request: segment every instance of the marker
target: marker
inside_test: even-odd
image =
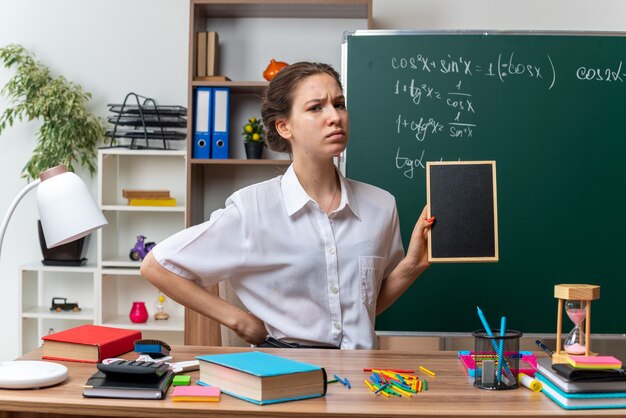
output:
[[[536,344],[547,354],[551,357],[553,356],[553,352],[543,343],[539,340],[535,340]]]

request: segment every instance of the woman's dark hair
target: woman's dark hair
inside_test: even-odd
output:
[[[265,94],[261,110],[261,115],[266,131],[266,140],[269,147],[272,151],[291,153],[291,144],[278,133],[275,126],[275,122],[280,118],[289,118],[293,102],[293,92],[301,81],[310,76],[318,74],[327,74],[333,77],[341,89],[341,83],[339,74],[329,64],[306,62],[298,62],[283,68],[270,82]]]

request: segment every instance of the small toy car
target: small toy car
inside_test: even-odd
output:
[[[50,310],[58,312],[65,311],[69,311],[78,312],[82,310],[78,305],[78,303],[68,303],[66,298],[57,297],[53,297],[51,306]]]

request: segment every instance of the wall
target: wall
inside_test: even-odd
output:
[[[93,94],[91,109],[102,116],[107,114],[106,104],[122,100],[125,94],[132,91],[152,97],[162,104],[186,105],[189,5],[187,0],[54,0],[1,0],[0,5],[0,45],[18,42],[36,54],[37,59],[49,66],[54,74],[62,74]],[[599,0],[592,2],[581,0],[529,0],[525,1],[495,0],[373,0],[374,28],[379,29],[500,29],[626,31],[626,3],[618,0]],[[16,297],[18,290],[18,265],[41,258],[36,235],[35,221],[37,217],[33,192],[20,205],[9,226],[0,258],[0,314],[3,319],[3,343],[0,347],[0,361],[17,357],[18,314]],[[37,123],[23,123],[3,133],[0,142],[0,217],[26,182],[19,175],[33,148]],[[0,67],[0,86],[4,85],[12,73]],[[0,111],[6,106],[6,99],[0,96]],[[86,181],[91,181],[88,175],[82,175]]]
[[[134,92],[154,98],[161,104],[186,105],[189,3],[185,0],[109,0],[105,1],[57,0],[1,0],[0,5],[0,46],[18,42],[35,54],[37,59],[49,67],[55,75],[63,75],[93,94],[90,109],[105,118],[108,112],[107,104],[120,102],[128,92]],[[18,356],[18,266],[41,258],[36,229],[37,212],[34,193],[30,193],[20,204],[9,225],[0,257],[0,313],[3,324],[3,342],[0,346],[0,359],[4,361]],[[19,175],[33,148],[37,123],[19,123],[0,137],[0,210],[1,217],[15,196],[27,184]],[[4,85],[13,73],[0,67],[0,87]],[[95,178],[83,173],[81,177],[92,184],[92,190],[95,196]],[[95,261],[95,235],[91,240],[90,260]],[[6,98],[0,96],[0,112],[7,104]]]

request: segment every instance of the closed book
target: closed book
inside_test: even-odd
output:
[[[161,189],[123,189],[122,192],[123,197],[127,199],[135,198],[142,199],[167,199],[171,198],[169,190]]]
[[[132,206],[176,206],[176,198],[160,199],[150,199],[130,198],[129,201],[129,205]]]
[[[172,400],[175,402],[216,402],[220,400],[221,389],[216,386],[176,386],[172,394]]]
[[[600,374],[596,373],[594,378],[593,374],[587,373],[588,377],[584,379],[576,380],[571,380],[560,374],[557,370],[553,369],[551,359],[547,358],[539,358],[537,361],[537,371],[546,379],[565,393],[579,393],[584,392],[588,393],[603,392],[626,392],[626,375],[617,372],[608,374],[602,373]],[[571,366],[563,364],[558,364],[557,367],[562,368]]]
[[[196,32],[196,77],[202,77],[207,76],[207,32]]]
[[[100,362],[104,359],[118,356],[134,349],[134,341],[143,338],[140,331],[87,324],[41,337],[43,341],[43,359],[95,363]]]
[[[199,384],[220,387],[222,392],[253,403],[261,405],[324,396],[326,392],[326,371],[319,366],[292,360],[279,356],[257,351],[225,354],[197,356],[200,363],[200,377]]]
[[[207,32],[206,51],[206,76],[214,76],[218,74],[217,64],[218,52],[218,42],[219,37],[217,32]]]
[[[543,385],[542,390],[547,396],[564,409],[594,409],[617,408],[626,408],[626,392],[579,393],[568,393],[561,390],[539,372],[534,376],[537,380],[541,381]]]
[[[103,373],[99,371],[89,378],[83,387],[83,397],[111,398],[140,399],[163,399],[171,383],[174,374],[170,369],[157,380],[140,381],[121,379],[113,379],[108,377]]]

